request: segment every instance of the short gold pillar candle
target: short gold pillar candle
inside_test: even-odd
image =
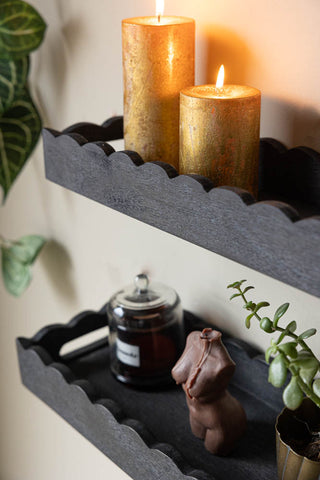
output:
[[[124,94],[124,136],[126,149],[137,151],[145,161],[163,161],[169,163],[178,169],[179,157],[179,94],[182,89],[194,84],[195,20],[182,17],[163,16],[159,14],[154,17],[140,17],[123,20],[122,25],[123,52]]]
[[[208,177],[214,182],[215,186],[222,186],[226,185],[239,187],[249,191],[256,196],[258,192],[258,173],[261,93],[256,89],[248,86],[230,85],[219,87],[213,85],[205,85],[184,89],[180,95],[180,153],[179,170],[180,174],[196,174]]]

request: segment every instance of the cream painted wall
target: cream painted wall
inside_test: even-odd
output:
[[[263,347],[270,341],[256,328],[248,334],[243,325],[243,312],[239,303],[229,303],[225,284],[240,278],[247,278],[256,285],[257,298],[269,299],[274,307],[285,301],[291,302],[291,317],[299,320],[301,328],[319,325],[320,300],[209,252],[180,240],[76,195],[44,180],[42,149],[40,144],[0,212],[1,232],[13,237],[29,233],[41,233],[51,240],[35,266],[33,283],[20,299],[12,299],[0,284],[1,319],[0,326],[1,384],[0,407],[1,436],[0,445],[0,480],[13,480],[122,479],[129,478],[104,456],[24,388],[20,384],[13,339],[19,335],[30,336],[46,324],[67,321],[80,310],[100,307],[113,292],[130,281],[137,272],[147,268],[153,278],[173,286],[180,293],[184,306],[238,336],[249,339],[253,344]],[[167,0],[167,13],[193,16],[197,22],[197,83],[212,81],[220,63],[225,62],[229,82],[244,82],[262,89],[263,99],[261,134],[279,139],[289,146],[304,144],[320,150],[320,66],[318,50],[320,43],[320,6],[318,0],[207,0]],[[46,125],[60,129],[78,121],[101,122],[113,114],[122,114],[120,22],[123,17],[154,14],[153,0],[90,0],[32,0],[34,4],[46,19],[49,26],[45,42],[32,59],[32,84]],[[319,341],[315,348],[320,353]]]

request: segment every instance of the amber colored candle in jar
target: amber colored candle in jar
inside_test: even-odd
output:
[[[144,161],[164,161],[178,169],[179,157],[179,94],[182,89],[194,83],[195,21],[189,18],[157,15],[153,17],[142,17],[126,19],[122,22],[124,90],[124,129],[125,149],[137,151]]]
[[[259,90],[248,86],[236,85],[227,85],[218,88],[214,85],[205,85],[187,88],[182,91],[180,97],[180,153],[179,170],[180,174],[196,174],[208,177],[212,180],[215,186],[233,186],[243,188],[256,196],[258,192],[258,173],[261,94]]]

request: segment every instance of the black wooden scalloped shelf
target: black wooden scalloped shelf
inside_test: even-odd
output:
[[[276,480],[275,443],[274,423],[276,417],[282,407],[281,392],[267,383],[267,366],[257,351],[245,343],[225,335],[223,340],[237,366],[229,391],[242,402],[247,414],[248,424],[246,433],[230,456],[224,458],[211,455],[204,449],[203,442],[194,437],[189,429],[188,412],[182,388],[173,385],[162,391],[142,391],[126,387],[115,380],[109,371],[108,346],[107,339],[96,342],[64,356],[60,356],[61,347],[67,342],[106,325],[106,314],[104,306],[99,312],[87,311],[80,314],[65,325],[57,324],[44,328],[31,339],[17,338],[17,346],[21,376],[24,385],[47,404],[123,470],[135,480],[224,480],[229,477],[235,480]],[[194,329],[202,329],[205,325],[192,314],[185,312],[186,333]]]
[[[49,180],[141,221],[305,291],[320,298],[320,154],[308,148],[301,147],[288,150],[280,143],[272,139],[262,139],[260,143],[260,186],[258,203],[248,192],[232,187],[215,187],[206,177],[179,175],[174,168],[163,162],[144,162],[136,152],[117,152],[106,142],[123,137],[123,117],[114,117],[100,126],[87,123],[76,124],[60,133],[49,129],[43,129],[46,175]]]

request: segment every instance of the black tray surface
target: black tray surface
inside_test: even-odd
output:
[[[161,390],[142,391],[124,385],[117,381],[110,372],[108,342],[104,339],[63,357],[58,356],[61,347],[65,342],[105,325],[105,308],[98,312],[85,312],[77,316],[67,325],[53,325],[42,330],[32,339],[17,339],[22,382],[114,461],[135,480],[154,479],[170,480],[174,479],[221,480],[227,478],[238,480],[276,479],[275,440],[274,423],[282,405],[281,394],[267,382],[267,366],[258,351],[243,342],[223,334],[224,343],[238,366],[229,391],[244,405],[248,420],[247,432],[229,457],[219,457],[209,454],[205,449],[202,441],[194,437],[190,430],[185,396],[181,388],[173,385]],[[194,329],[201,329],[205,326],[195,315],[185,312],[186,333]],[[105,408],[110,418],[105,418]],[[93,413],[93,407],[98,407]]]

